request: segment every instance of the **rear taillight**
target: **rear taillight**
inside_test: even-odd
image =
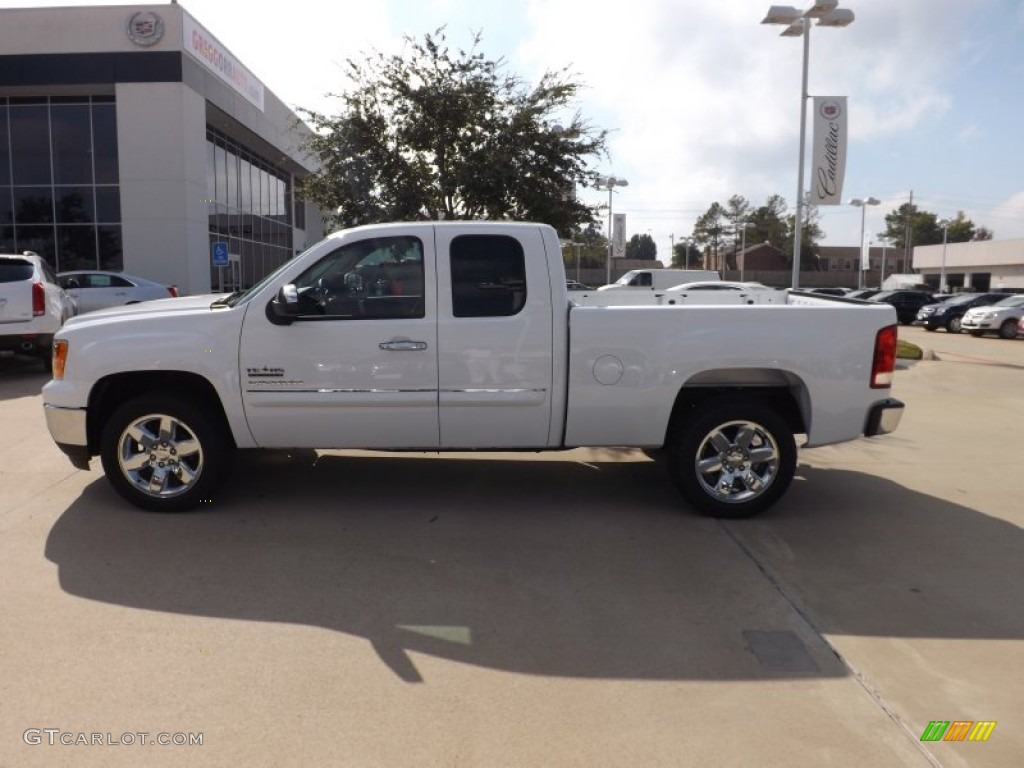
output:
[[[178,290],[176,285],[167,286],[170,297],[178,297],[179,295]]]
[[[893,372],[895,368],[897,344],[897,329],[895,325],[881,329],[877,334],[875,343],[870,388],[888,388],[892,385]]]
[[[32,294],[33,316],[40,316],[45,314],[45,302],[46,304],[45,288],[43,284],[39,282],[34,282],[32,286]]]

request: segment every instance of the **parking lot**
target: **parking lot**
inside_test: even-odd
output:
[[[226,491],[202,512],[179,515],[144,514],[117,498],[98,470],[74,471],[46,433],[38,390],[46,380],[37,364],[0,357],[0,766],[94,765],[587,766],[775,765],[1011,766],[1024,754],[1024,505],[1016,480],[1024,465],[1017,437],[1024,422],[1024,338],[1008,341],[901,328],[900,337],[933,349],[937,357],[899,370],[892,394],[909,404],[899,431],[884,438],[804,451],[790,494],[764,517],[744,522],[715,522],[686,511],[662,468],[635,451],[579,450],[555,454],[395,455],[347,451],[258,453],[240,458]],[[986,742],[920,742],[925,727],[934,721],[997,721]],[[151,744],[159,735],[201,734],[201,744]]]

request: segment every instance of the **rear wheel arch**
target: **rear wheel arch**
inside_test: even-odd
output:
[[[807,433],[811,406],[809,393],[803,381],[793,374],[775,369],[711,370],[696,376],[687,382],[677,395],[666,430],[665,444],[679,425],[694,417],[709,401],[730,397],[756,401],[779,413],[794,434]]]

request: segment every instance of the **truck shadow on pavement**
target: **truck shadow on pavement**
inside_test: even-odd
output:
[[[792,607],[791,599],[823,633],[919,637],[1024,638],[1020,596],[1024,563],[1020,529],[990,516],[857,472],[803,468],[787,499],[762,520],[726,524],[696,516],[682,505],[661,467],[648,461],[608,461],[465,459],[268,452],[242,457],[228,486],[205,512],[170,515],[143,513],[120,500],[99,475],[53,525],[45,554],[58,568],[60,586],[71,595],[128,607],[201,616],[324,627],[368,639],[379,658],[404,681],[422,681],[415,653],[498,670],[581,678],[713,680],[841,677],[848,671]],[[792,638],[796,646],[761,653],[750,641],[754,637]],[[339,666],[360,662],[339,656]]]
[[[6,400],[39,395],[42,388],[50,379],[50,374],[44,372],[39,361],[35,359],[26,357],[2,355],[0,359],[0,400]]]

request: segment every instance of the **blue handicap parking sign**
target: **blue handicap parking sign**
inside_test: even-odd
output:
[[[212,265],[215,267],[227,267],[229,263],[228,246],[227,242],[214,242],[212,245]]]

